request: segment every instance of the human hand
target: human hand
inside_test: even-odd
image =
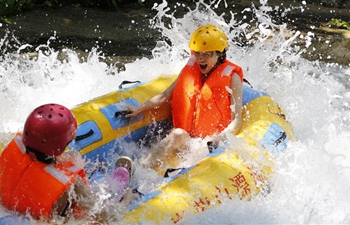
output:
[[[128,105],[125,110],[126,111],[130,112],[124,116],[126,117],[124,118],[129,118],[137,116],[141,111],[139,107],[131,106],[133,105]]]
[[[242,124],[241,120],[238,119],[234,119],[227,127],[223,132],[226,133],[232,133],[234,135],[238,135],[241,131]]]
[[[214,137],[213,141],[218,141],[227,139],[226,136],[227,134],[231,134],[236,135],[240,133],[241,129],[241,123],[237,120],[233,120],[224,130]]]

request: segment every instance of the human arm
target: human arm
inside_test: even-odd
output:
[[[232,134],[236,135],[241,131],[242,123],[242,81],[238,74],[233,74],[230,85],[230,87],[226,87],[227,90],[230,94],[230,104],[232,120],[230,124],[223,130],[219,133],[217,133],[211,137],[211,145],[215,146],[217,144],[222,141],[226,141],[229,136],[226,135],[232,135]]]
[[[56,214],[63,217],[73,217],[78,216],[79,219],[81,217],[77,214],[83,213],[83,216],[85,213],[89,214],[93,211],[96,211],[95,204],[97,200],[96,194],[91,190],[89,186],[87,186],[81,177],[77,177],[75,181],[68,190],[64,192],[55,204],[53,208],[52,215]],[[105,207],[94,213],[89,220],[96,221],[103,223],[109,220],[109,216]]]
[[[139,107],[128,106],[127,110],[129,110],[132,112],[124,117],[128,118],[136,116],[141,113],[144,112],[154,109],[160,108],[160,107],[165,105],[166,104],[171,101],[173,91],[178,79],[176,79],[166,90],[150,99],[150,100],[138,106]]]
[[[229,125],[224,131],[233,133],[234,135],[238,134],[241,128],[242,124],[242,82],[240,77],[235,72],[232,77],[230,86],[232,91],[231,96],[231,103],[232,121]]]

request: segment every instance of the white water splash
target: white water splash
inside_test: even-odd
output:
[[[153,27],[161,30],[163,35],[171,42],[159,41],[152,52],[153,59],[142,58],[126,65],[126,70],[118,73],[118,69],[99,60],[104,57],[102,53],[92,49],[86,62],[82,63],[77,53],[70,50],[64,50],[69,59],[63,61],[57,60],[59,52],[47,46],[38,46],[38,58],[35,60],[17,53],[8,54],[3,57],[0,67],[0,118],[0,142],[9,142],[8,134],[20,131],[29,112],[40,104],[55,102],[70,107],[116,89],[122,80],[148,80],[163,74],[174,74],[179,72],[184,65],[189,51],[187,46],[190,35],[198,26],[209,23],[221,25],[230,38],[230,48],[228,58],[242,67],[246,77],[255,88],[269,92],[287,113],[287,118],[293,125],[297,141],[290,144],[285,155],[279,159],[276,174],[272,183],[271,193],[265,196],[258,196],[249,202],[241,201],[230,201],[210,210],[183,219],[180,224],[241,224],[245,223],[256,224],[316,224],[323,223],[342,224],[349,223],[350,199],[349,193],[350,155],[348,148],[350,141],[350,93],[349,88],[350,68],[334,64],[307,61],[300,56],[304,50],[294,45],[296,40],[310,44],[314,38],[312,33],[301,35],[299,31],[288,31],[285,24],[274,24],[267,13],[273,10],[266,1],[261,1],[261,6],[253,6],[245,10],[256,16],[250,21],[236,21],[233,10],[228,10],[221,15],[217,15],[215,8],[201,2],[197,4],[197,9],[191,10],[181,18],[174,18],[166,2],[153,6],[158,12],[152,23]],[[140,179],[139,181],[141,187],[150,185]],[[140,178],[146,174],[136,174],[135,178]],[[219,1],[215,4],[227,4],[226,1]],[[285,9],[285,16],[288,16],[289,9]],[[149,177],[154,178],[154,174],[150,173]],[[176,7],[184,7],[180,3]],[[4,210],[1,215],[7,214]]]

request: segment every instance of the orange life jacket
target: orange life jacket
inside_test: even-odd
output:
[[[230,98],[230,94],[227,88],[230,88],[231,78],[234,73],[238,74],[243,82],[243,72],[242,68],[226,60],[221,64],[212,72],[204,83],[202,83],[202,75],[198,64],[192,56],[180,75],[172,95],[172,109],[173,123],[175,128],[181,128],[187,131],[192,137],[203,137],[220,132],[228,126],[232,120],[232,115]]]
[[[2,203],[7,209],[16,211],[25,214],[28,212],[35,218],[39,219],[40,217],[49,218],[51,210],[55,203],[60,197],[70,186],[79,175],[85,180],[85,173],[82,167],[75,165],[72,159],[55,165],[47,164],[31,159],[25,152],[25,147],[22,142],[21,135],[17,135],[4,150],[0,157],[0,198]]]

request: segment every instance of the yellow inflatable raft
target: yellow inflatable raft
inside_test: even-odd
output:
[[[121,85],[119,90],[110,93],[82,104],[72,109],[72,111],[78,123],[77,136],[75,140],[70,147],[80,152],[86,158],[93,162],[98,161],[107,161],[110,154],[117,153],[119,149],[118,144],[123,140],[129,142],[146,142],[151,131],[154,134],[164,124],[169,123],[170,111],[170,105],[138,116],[134,118],[130,119],[125,118],[125,105],[132,105],[136,106],[146,101],[155,95],[166,89],[176,78],[175,76],[163,76],[151,81],[136,84],[125,88]]]
[[[294,138],[292,128],[285,118],[285,114],[267,93],[257,91],[249,87],[243,86],[243,128],[241,133],[237,135],[235,140],[228,140],[217,147],[206,157],[189,168],[183,169],[180,173],[173,177],[165,179],[164,183],[132,204],[129,211],[122,218],[121,223],[132,224],[152,223],[157,224],[175,224],[188,214],[198,213],[221,204],[226,199],[243,199],[248,200],[266,188],[269,180],[273,172],[274,156],[285,151],[288,141]],[[109,155],[118,153],[120,149],[119,144],[121,140],[131,142],[145,142],[157,132],[161,133],[164,126],[168,125],[170,116],[170,105],[130,119],[125,118],[125,106],[130,104],[137,106],[164,90],[175,80],[177,76],[163,76],[148,82],[138,83],[126,88],[115,91],[82,104],[72,109],[78,123],[77,138],[70,146],[81,153],[87,160],[105,162],[109,160]],[[238,145],[236,140],[240,140]]]
[[[285,114],[267,93],[259,92],[248,87],[244,87],[243,92],[243,127],[242,132],[236,136],[242,140],[242,144],[239,146],[228,143],[222,146],[217,147],[214,151],[205,158],[189,168],[186,169],[176,176],[168,179],[166,182],[151,193],[147,194],[143,199],[133,205],[128,213],[124,217],[125,224],[141,224],[146,221],[156,224],[175,224],[185,216],[189,214],[205,211],[206,209],[220,205],[225,199],[250,199],[264,189],[267,188],[268,182],[273,172],[274,156],[285,151],[288,141],[294,138],[293,135],[292,127],[285,119]]]
[[[237,137],[243,141],[242,147],[238,148],[228,143],[216,149],[204,159],[189,168],[183,170],[175,177],[167,178],[163,184],[155,190],[147,194],[138,201],[133,203],[128,213],[124,216],[123,221],[127,224],[138,224],[142,222],[160,224],[176,223],[187,214],[200,212],[218,205],[225,199],[249,199],[264,189],[273,171],[274,155],[283,152],[286,148],[288,141],[294,137],[291,125],[285,119],[285,114],[267,93],[257,91],[245,86],[243,90],[243,130]],[[72,109],[79,123],[77,140],[72,147],[80,151],[85,157],[94,161],[98,160],[103,161],[108,160],[107,154],[111,152],[118,152],[116,141],[123,139],[130,141],[137,141],[141,139],[147,139],[147,130],[155,131],[148,124],[158,125],[169,119],[170,111],[169,107],[151,112],[133,119],[126,119],[123,114],[126,104],[136,105],[141,104],[167,88],[177,76],[158,77],[154,81],[137,84],[129,88],[117,91],[90,101]]]

